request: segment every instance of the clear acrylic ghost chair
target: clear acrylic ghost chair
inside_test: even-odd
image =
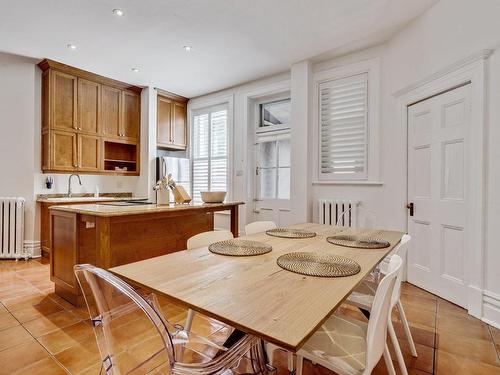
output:
[[[245,227],[245,231],[246,235],[250,235],[258,233],[264,232],[271,229],[274,229],[278,226],[272,221],[257,221],[247,224]]]
[[[377,281],[364,280],[360,286],[356,288],[348,298],[346,302],[359,308],[366,311],[371,311],[377,288]],[[400,317],[411,350],[412,356],[417,357],[417,353],[406,316],[402,305],[400,301],[402,273],[402,268],[398,275],[391,301],[391,312],[395,306]],[[396,334],[392,322],[391,316],[389,313],[388,324],[388,332],[395,350],[401,373],[404,375],[408,374],[404,360]],[[406,255],[408,244],[411,239],[411,235],[405,234],[402,238],[400,242],[391,253],[395,254],[404,259]],[[387,256],[381,266],[381,273],[385,275],[388,271],[387,267]]]
[[[187,250],[190,250],[209,246],[211,244],[220,241],[228,240],[234,238],[232,232],[225,230],[214,230],[200,233],[191,237],[187,241]],[[185,327],[187,330],[191,330],[193,321],[195,314],[194,310],[188,309]]]
[[[368,323],[346,316],[334,314],[312,336],[297,353],[297,375],[302,375],[303,359],[306,358],[331,370],[340,375],[369,375],[383,355],[390,374],[395,374],[395,370],[391,359],[386,341],[388,317],[390,313],[391,299],[398,274],[401,268],[402,261],[399,256],[394,255],[389,263],[388,272],[379,284],[373,302],[371,315]]]
[[[144,297],[137,293],[131,286],[107,271],[87,264],[75,266],[74,271],[86,302],[93,326],[102,362],[100,373],[108,375],[141,374],[176,374],[180,375],[195,374],[201,375],[216,374],[230,374],[239,373],[237,369],[243,357],[249,352],[255,373],[267,373],[264,359],[261,340],[251,335],[243,335],[235,344],[228,348],[185,330],[182,326],[169,323],[162,315],[154,294]]]

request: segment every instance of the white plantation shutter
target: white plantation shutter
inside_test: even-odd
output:
[[[362,73],[350,77],[323,82],[319,84],[320,158],[320,179],[331,180],[362,179],[367,178],[368,132],[368,73]]]
[[[201,199],[200,191],[227,191],[228,167],[228,113],[227,106],[218,106],[202,110],[196,112],[193,117],[193,133],[192,152],[193,174],[193,201],[199,203]]]

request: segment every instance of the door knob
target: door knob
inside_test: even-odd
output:
[[[409,211],[409,214],[410,216],[414,216],[414,204],[415,203],[411,202],[407,204],[406,207]]]

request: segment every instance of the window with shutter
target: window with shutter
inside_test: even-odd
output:
[[[192,181],[193,201],[197,203],[202,203],[200,191],[227,191],[228,183],[228,110],[226,105],[222,106],[218,106],[196,111],[193,115],[192,124],[192,149],[191,153],[193,177]]]
[[[360,73],[349,77],[320,82],[318,86],[319,112],[319,139],[320,143],[319,162],[319,177],[323,180],[344,180],[367,179],[368,172],[368,73]]]

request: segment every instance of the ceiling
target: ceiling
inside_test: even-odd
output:
[[[386,41],[407,23],[433,5],[438,0],[141,0],[0,0],[0,51],[38,58],[49,58],[106,76],[134,84],[157,87],[189,97],[193,97],[287,70],[293,63],[330,52],[329,56],[363,40],[369,40],[372,45]],[[125,15],[119,18],[111,11],[117,8],[122,9]],[[192,46],[191,52],[185,52],[184,45]],[[72,43],[77,47],[74,51],[66,47]],[[138,73],[131,68],[140,68]]]

